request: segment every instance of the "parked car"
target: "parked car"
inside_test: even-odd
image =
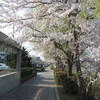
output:
[[[38,64],[37,67],[37,71],[45,71],[45,69],[43,65],[42,64]]]
[[[5,65],[7,64],[1,63],[0,64],[0,71],[10,70],[8,69],[10,69],[9,66]]]

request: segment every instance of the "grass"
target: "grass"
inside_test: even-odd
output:
[[[78,100],[77,96],[68,94],[64,91],[63,86],[59,85],[57,86],[58,90],[61,100]]]

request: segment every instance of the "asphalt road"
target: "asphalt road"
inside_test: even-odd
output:
[[[54,82],[52,72],[48,69],[47,68],[45,72],[39,72],[36,77],[35,77],[21,85],[17,87],[17,88],[10,92],[6,95],[4,97],[0,98],[0,100],[56,100],[55,93]]]

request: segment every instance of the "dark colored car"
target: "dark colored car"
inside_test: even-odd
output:
[[[38,64],[37,67],[37,71],[45,71],[45,69],[43,65],[42,64]]]

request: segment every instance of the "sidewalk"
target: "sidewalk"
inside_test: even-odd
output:
[[[56,100],[55,91],[55,87],[52,73],[51,70],[50,72],[48,68],[45,72],[39,72],[36,77],[35,77],[21,85],[12,91],[8,93],[8,94],[1,98],[0,99],[1,100]]]

